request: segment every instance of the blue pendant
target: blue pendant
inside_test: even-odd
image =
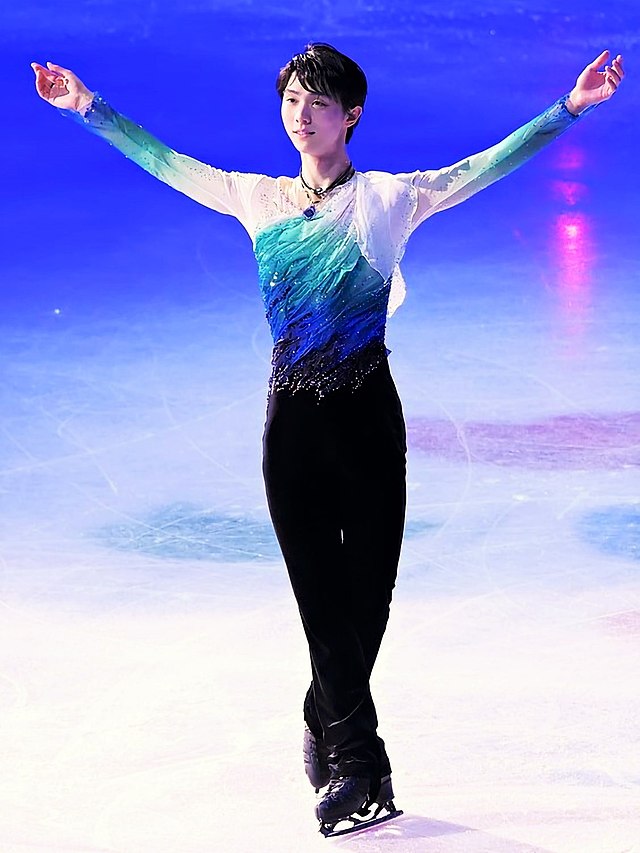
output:
[[[316,209],[314,205],[312,205],[303,211],[303,213],[304,217],[308,220],[312,219],[316,213]]]

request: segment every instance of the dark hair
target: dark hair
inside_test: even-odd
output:
[[[285,89],[291,77],[295,74],[303,87],[308,91],[324,95],[340,103],[344,110],[348,112],[358,105],[364,107],[367,93],[367,82],[365,74],[355,62],[327,43],[311,43],[306,46],[304,53],[295,55],[279,72],[276,82],[276,89],[282,100]],[[346,142],[350,140],[359,119],[347,129]]]

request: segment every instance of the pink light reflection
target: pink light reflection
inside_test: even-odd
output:
[[[551,183],[551,191],[554,199],[560,201],[569,207],[574,207],[580,202],[585,200],[588,194],[588,187],[584,184],[576,181],[562,180],[553,180]]]
[[[582,169],[586,164],[587,157],[584,149],[566,141],[564,141],[556,146],[555,154],[553,164],[558,170],[565,171],[576,171]]]
[[[589,320],[592,302],[591,288],[593,267],[596,255],[592,218],[584,212],[563,212],[554,219],[551,246],[556,272],[557,291],[565,333],[574,338],[583,335]]]

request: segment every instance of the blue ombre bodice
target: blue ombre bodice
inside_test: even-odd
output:
[[[313,390],[320,396],[347,383],[355,387],[387,354],[384,342],[389,286],[363,257],[352,228],[321,212],[309,220],[300,214],[272,223],[256,234],[254,245],[258,266],[261,292],[274,344],[272,362],[271,390]]]

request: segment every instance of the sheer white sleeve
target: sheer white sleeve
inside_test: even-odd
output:
[[[542,113],[495,145],[485,150],[439,170],[419,171],[397,176],[417,189],[416,207],[412,219],[412,230],[433,214],[458,204],[516,169],[557,138],[594,107],[590,107],[577,116],[571,114],[566,107],[566,95]]]
[[[252,236],[260,205],[276,180],[265,175],[224,171],[173,150],[138,125],[116,111],[97,93],[83,116],[75,111],[59,110],[64,114],[72,118],[94,133],[103,138],[152,175],[203,205],[216,211],[236,217]]]

